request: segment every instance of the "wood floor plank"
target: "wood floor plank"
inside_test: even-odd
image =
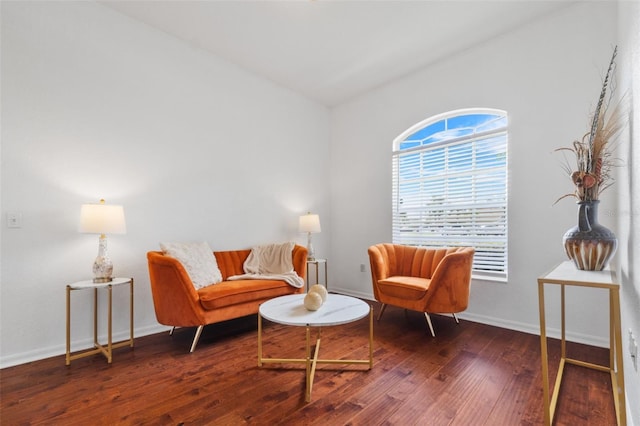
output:
[[[317,369],[311,403],[304,402],[305,373],[303,365],[269,365],[259,369],[257,362],[257,319],[255,315],[206,328],[194,353],[188,353],[194,329],[179,329],[172,336],[162,333],[136,339],[136,347],[116,349],[111,366],[100,356],[79,359],[66,366],[61,356],[0,370],[0,423],[10,425],[33,424],[152,425],[415,425],[542,425],[543,414],[539,336],[463,321],[458,325],[448,316],[431,315],[437,337],[431,337],[422,314],[389,307],[382,318],[374,324],[374,368],[370,371],[360,366],[322,365]],[[614,424],[616,420],[608,373],[570,366],[566,370],[556,416],[557,425]],[[322,329],[321,358],[354,359],[368,357],[368,320]],[[264,353],[271,357],[304,357],[304,329],[264,322]],[[608,359],[607,349],[571,344],[571,357],[605,364]],[[549,339],[550,379],[555,379],[560,348],[557,340]],[[381,309],[377,303],[372,303],[376,314]]]

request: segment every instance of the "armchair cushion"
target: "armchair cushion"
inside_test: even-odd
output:
[[[393,276],[378,281],[378,284],[380,292],[388,296],[404,299],[418,300],[424,297],[430,286],[431,280],[426,278],[403,276]]]

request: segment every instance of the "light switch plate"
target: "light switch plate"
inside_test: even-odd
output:
[[[21,228],[22,226],[22,214],[17,212],[8,212],[7,215],[7,227],[10,228]]]

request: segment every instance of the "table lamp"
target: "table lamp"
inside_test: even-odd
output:
[[[307,247],[308,253],[307,260],[315,260],[315,253],[312,244],[312,240],[311,233],[320,233],[321,229],[319,217],[317,214],[311,214],[310,212],[305,215],[299,216],[299,232],[306,232],[308,236]]]
[[[101,199],[99,204],[85,204],[81,206],[80,223],[79,231],[83,233],[88,233],[99,234],[99,249],[98,254],[93,265],[94,283],[102,283],[112,281],[113,264],[107,253],[107,241],[106,234],[126,234],[126,227],[123,207],[119,205],[106,205],[104,199]]]

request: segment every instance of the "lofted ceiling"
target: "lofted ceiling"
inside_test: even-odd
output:
[[[249,71],[263,76],[282,86],[287,87],[327,106],[335,106],[371,89],[511,30],[568,5],[570,1],[512,0],[490,1],[452,1],[361,0],[337,1],[323,0],[255,1],[239,0],[217,1],[166,0],[162,1],[105,1],[99,3],[210,52]]]

